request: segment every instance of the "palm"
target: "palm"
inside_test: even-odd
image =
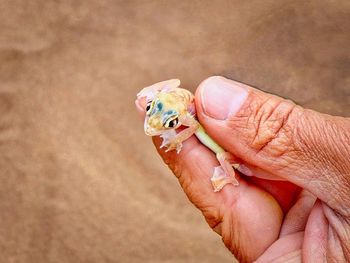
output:
[[[315,199],[310,195],[303,194],[300,196],[308,198],[299,198],[300,188],[288,182],[272,181],[251,177],[242,178],[239,188],[228,184],[220,193],[214,193],[209,178],[211,177],[213,168],[216,164],[216,160],[214,154],[194,138],[187,140],[179,156],[174,152],[165,153],[159,148],[160,138],[153,138],[158,150],[177,176],[185,192],[193,204],[201,210],[206,220],[216,233],[221,235],[225,244],[236,257],[243,261],[251,262],[262,255],[266,251],[263,257],[275,258],[299,253],[307,217]]]
[[[297,254],[300,248],[308,211],[305,211],[305,215],[301,215],[302,211],[297,210],[298,202],[296,202],[300,189],[288,183],[272,181],[267,181],[255,178],[250,180],[250,182],[241,182],[239,191],[233,187],[227,187],[223,196],[224,206],[219,205],[210,209],[204,209],[204,214],[209,224],[217,233],[221,235],[224,243],[242,262],[246,261],[251,262],[265,252],[264,257],[270,258],[265,262],[271,262],[272,259],[289,255]],[[222,217],[219,221],[211,215],[217,213],[221,213]],[[193,196],[194,200],[201,198]]]
[[[221,234],[226,245],[242,262],[246,261],[250,262],[263,255],[260,259],[265,262],[272,262],[272,260],[277,258],[298,256],[299,251],[301,244],[305,225],[308,213],[305,209],[299,210],[298,207],[305,199],[303,198],[299,199],[298,196],[300,192],[299,188],[287,182],[269,181],[251,177],[248,183],[241,183],[242,190],[237,193],[238,197],[234,195],[228,203],[232,205],[226,206],[227,211],[231,211],[223,221],[229,222],[229,226],[221,227]]]
[[[300,194],[301,189],[287,182],[269,181],[253,177],[249,178],[249,182],[241,182],[239,191],[233,187],[227,187],[226,192],[223,197],[224,201],[224,206],[219,205],[210,209],[204,209],[204,214],[209,224],[217,233],[221,235],[226,246],[243,262],[245,261],[250,262],[257,258],[264,262],[271,262],[277,258],[283,261],[287,259],[296,258],[300,257],[300,251],[304,235],[304,231],[309,213],[314,203],[314,197],[304,192]],[[221,210],[223,216],[219,221],[211,216]],[[201,201],[199,196],[192,196],[192,200],[196,201]],[[192,191],[191,189],[185,189],[185,192]]]

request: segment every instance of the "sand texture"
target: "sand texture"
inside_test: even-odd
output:
[[[144,86],[163,80],[176,77],[181,79],[184,87],[194,90],[203,79],[211,75],[223,75],[289,98],[306,107],[328,113],[349,116],[350,48],[350,4],[348,0],[326,1],[260,1],[162,1],[66,0],[59,1],[37,0],[0,0],[0,262],[68,262],[232,262],[233,258],[221,242],[221,238],[208,228],[202,216],[187,200],[175,178],[160,160],[149,138],[144,135],[142,123],[134,108],[135,94]]]

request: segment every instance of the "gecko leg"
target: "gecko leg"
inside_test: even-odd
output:
[[[170,79],[172,80],[163,81],[144,88],[137,94],[137,97],[140,98],[145,97],[147,101],[152,100],[158,92],[163,91],[171,91],[175,89],[179,86],[180,86],[180,80],[176,79]]]
[[[177,149],[176,150],[178,154],[181,150],[182,146],[182,142],[186,140],[194,134],[197,128],[193,126],[191,126],[183,130],[179,133],[174,136],[176,137],[171,138],[167,137],[165,141],[164,138],[164,136],[162,136],[163,140],[163,142],[162,146],[166,146],[167,148],[166,152]]]
[[[230,183],[236,186],[240,184],[239,183],[235,176],[235,172],[233,168],[233,166],[236,170],[239,166],[239,164],[235,163],[234,164],[234,159],[232,155],[230,153],[226,152],[221,152],[216,154],[216,156],[220,164],[220,166],[214,168],[214,172],[212,177],[211,180],[215,192],[217,192],[221,190],[225,185]]]
[[[187,126],[189,126],[188,127],[177,134],[176,133],[175,131],[171,132],[170,131],[160,137],[164,138],[163,139],[162,147],[166,146],[167,148],[166,152],[176,149],[178,154],[181,150],[182,146],[182,142],[186,140],[194,134],[198,128],[199,125],[197,121],[190,115],[185,115],[181,120],[182,125]]]

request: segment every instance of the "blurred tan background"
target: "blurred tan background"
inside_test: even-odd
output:
[[[350,22],[350,4],[349,0],[271,1],[252,0],[230,1],[139,1],[85,0],[60,1],[38,0],[0,0],[0,262],[232,262],[233,258],[223,245],[219,237],[207,227],[201,215],[187,200],[175,179],[161,162],[149,139],[143,134],[142,123],[134,108],[135,93],[144,86],[170,78],[181,78],[183,86],[193,90],[206,77],[217,74],[229,77],[294,100],[300,104],[326,113],[349,116],[350,108]]]

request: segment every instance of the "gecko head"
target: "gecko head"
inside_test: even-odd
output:
[[[149,101],[146,106],[146,116],[144,126],[144,128],[146,135],[151,136],[161,135],[164,132],[173,129],[175,129],[181,126],[179,119],[179,114],[175,110],[167,108],[160,100],[154,99],[153,101]]]

